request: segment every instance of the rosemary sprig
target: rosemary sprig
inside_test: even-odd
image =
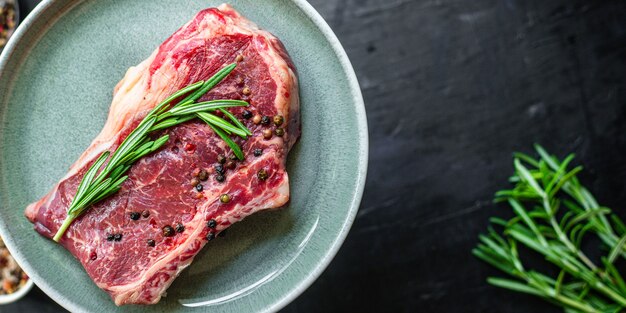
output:
[[[583,169],[579,166],[569,170],[569,165],[574,158],[573,154],[561,160],[549,154],[541,147],[536,144],[539,160],[524,154],[516,153],[514,162],[515,174],[509,179],[514,185],[513,189],[496,192],[496,201],[508,202],[516,216],[508,221],[497,218],[491,218],[492,224],[504,229],[500,234],[490,226],[487,235],[479,235],[480,243],[473,251],[474,255],[509,275],[511,278],[488,278],[489,283],[496,286],[541,297],[564,308],[565,312],[622,312],[626,307],[626,283],[613,264],[619,257],[626,258],[626,228],[623,222],[607,208],[600,206],[588,190],[581,184],[576,175]],[[521,245],[544,256],[545,260],[559,268],[560,272],[557,278],[525,267],[518,254]],[[599,259],[600,263],[592,261],[581,249],[581,241],[589,235],[596,235],[609,253]]]
[[[92,205],[119,191],[123,182],[128,178],[124,175],[136,161],[162,147],[168,140],[170,136],[166,135],[152,141],[149,135],[153,132],[175,126],[195,118],[199,118],[208,124],[213,131],[226,142],[236,156],[243,161],[244,157],[240,147],[227,135],[235,134],[245,139],[251,132],[226,109],[233,107],[248,106],[248,102],[236,100],[216,100],[201,102],[195,102],[212,88],[221,82],[236,66],[235,62],[223,68],[206,81],[198,81],[179,90],[153,108],[117,148],[113,153],[106,151],[102,153],[85,173],[69,206],[65,220],[53,238],[54,241],[58,242],[72,222],[83,213]],[[211,113],[220,110],[233,124]],[[186,95],[187,96],[175,104],[171,105],[175,100]]]

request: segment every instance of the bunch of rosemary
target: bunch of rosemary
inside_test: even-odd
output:
[[[579,166],[570,169],[569,165],[575,155],[570,155],[562,161],[549,154],[540,146],[536,146],[539,159],[518,153],[514,155],[515,174],[509,179],[514,185],[513,189],[496,192],[496,201],[506,201],[517,215],[509,221],[498,218],[491,218],[491,223],[504,229],[500,234],[490,227],[487,235],[480,235],[480,243],[473,251],[474,255],[509,275],[510,278],[488,278],[489,283],[496,286],[541,297],[564,308],[565,312],[622,312],[626,306],[626,283],[614,265],[618,259],[626,257],[626,225],[607,208],[599,205],[589,191],[581,184],[576,176],[583,168]],[[560,271],[556,277],[525,267],[518,253],[521,245],[544,256],[546,261],[556,266]],[[588,236],[597,236],[608,253],[595,262],[581,250],[581,242]]]
[[[92,205],[119,191],[121,184],[128,178],[124,174],[128,171],[133,163],[163,146],[169,139],[169,135],[164,135],[157,139],[152,140],[149,135],[156,131],[172,127],[195,118],[203,120],[231,149],[241,161],[244,157],[240,147],[228,136],[234,134],[244,138],[252,134],[236,117],[225,109],[240,106],[248,106],[248,102],[236,100],[216,100],[201,102],[196,101],[225,78],[236,67],[236,63],[232,63],[219,71],[207,81],[199,81],[176,92],[153,108],[117,148],[112,154],[108,151],[101,154],[84,175],[78,187],[75,195],[68,209],[67,216],[63,223],[53,238],[54,241],[58,242],[72,222],[83,213]],[[232,123],[209,112],[220,110]],[[175,99],[188,95],[174,105],[170,105]]]

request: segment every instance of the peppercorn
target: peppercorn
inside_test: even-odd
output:
[[[284,134],[284,129],[282,128],[276,128],[274,132],[276,136],[282,137]]]
[[[219,174],[215,176],[215,180],[219,182],[221,182],[225,181],[225,176],[221,174]]]
[[[245,95],[250,95],[251,93],[251,92],[250,88],[246,86],[246,87],[243,88],[242,93]]]
[[[194,178],[190,181],[190,184],[195,187],[196,186],[198,185],[200,181],[198,180],[200,179]]]
[[[209,232],[206,237],[207,240],[210,241],[214,239],[215,238],[215,234],[213,232]]]
[[[113,241],[115,237],[113,234],[108,234],[106,240],[109,241]]]
[[[209,220],[207,223],[207,227],[211,228],[215,228],[217,226],[217,222],[213,219]]]
[[[261,124],[264,125],[268,125],[270,123],[270,119],[269,116],[263,116],[261,120]]]
[[[181,223],[177,223],[175,229],[177,233],[182,233],[185,229],[184,225]]]
[[[149,239],[146,241],[148,246],[150,247],[154,247],[155,245],[155,241],[153,239]]]
[[[262,118],[261,116],[257,114],[257,115],[254,116],[252,120],[254,124],[258,125],[261,122]]]
[[[266,170],[264,169],[260,169],[257,173],[257,175],[258,179],[264,181],[268,178],[268,174]]]
[[[270,129],[264,129],[262,133],[264,138],[269,140],[270,139],[272,138],[272,130]]]
[[[220,200],[222,203],[226,203],[230,202],[231,199],[229,195],[228,194],[224,194],[220,196]]]
[[[195,187],[195,189],[199,192],[201,192],[203,189],[203,185],[201,184],[197,184]]]
[[[237,55],[236,59],[235,60],[236,62],[240,62],[243,61],[243,56],[241,55]]]
[[[220,154],[217,157],[217,159],[218,163],[222,164],[226,162],[226,157],[224,155]]]
[[[214,166],[215,169],[217,173],[222,174],[224,174],[224,166],[223,168],[222,164],[218,164]]]
[[[114,240],[117,241],[121,241],[122,237],[122,234],[118,234],[120,233],[114,235]]]
[[[140,217],[140,213],[136,212],[131,212],[129,215],[132,220],[138,220]]]
[[[168,237],[174,236],[175,235],[175,231],[174,228],[169,225],[167,225],[162,228],[162,232],[163,236]]]
[[[242,114],[242,117],[246,119],[248,119],[252,118],[252,113],[248,110],[244,110]]]
[[[275,125],[279,126],[283,124],[284,120],[284,117],[280,115],[277,115],[273,117],[273,121]]]
[[[226,168],[230,169],[234,169],[236,165],[234,161],[230,160],[232,161],[229,161],[225,164]]]
[[[204,169],[200,171],[198,175],[198,179],[201,181],[206,181],[208,178],[208,172]]]
[[[146,218],[150,216],[150,212],[146,210],[144,210],[141,215],[145,218]]]

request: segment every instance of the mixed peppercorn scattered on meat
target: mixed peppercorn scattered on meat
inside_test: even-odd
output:
[[[4,243],[0,237],[0,265],[1,273],[0,295],[6,294],[10,294],[15,292],[24,285],[25,285],[28,280],[28,276],[22,270],[14,259],[10,254]]]
[[[4,47],[9,37],[13,31],[15,27],[16,22],[15,15],[15,4],[11,1],[6,1],[0,0],[0,49]]]

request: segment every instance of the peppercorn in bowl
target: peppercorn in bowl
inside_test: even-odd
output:
[[[0,304],[7,304],[18,300],[28,293],[32,287],[33,283],[28,276],[20,267],[12,256],[0,237],[0,276],[1,280],[0,289]]]

